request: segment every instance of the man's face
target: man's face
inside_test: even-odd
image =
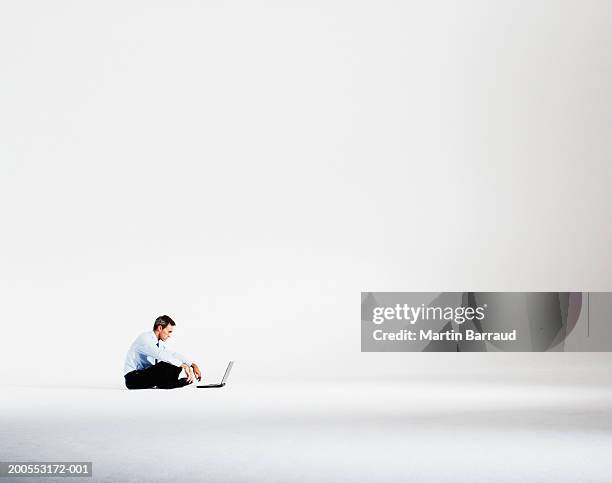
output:
[[[156,332],[157,337],[162,341],[166,341],[171,335],[174,329],[174,326],[170,325],[168,325],[164,328],[158,325]]]

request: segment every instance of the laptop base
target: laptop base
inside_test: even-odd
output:
[[[220,383],[214,384],[210,384],[198,385],[195,387],[200,388],[218,388],[223,387],[225,386],[232,368],[234,363],[234,361],[230,361],[227,367],[223,377]]]

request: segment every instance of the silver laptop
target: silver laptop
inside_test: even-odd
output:
[[[222,379],[221,383],[215,384],[197,385],[198,388],[217,388],[225,386],[234,363],[234,361],[230,361],[227,367],[224,375]]]

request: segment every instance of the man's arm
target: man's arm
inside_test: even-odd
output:
[[[169,363],[178,367],[182,366],[184,364],[191,366],[192,362],[188,359],[180,354],[169,350],[165,347],[154,344],[152,340],[146,339],[139,344],[138,350],[145,355],[152,358]]]
[[[201,376],[201,371],[198,365],[194,362],[191,365],[192,368],[196,378],[199,380],[197,381],[201,381],[202,375]]]
[[[180,367],[184,370],[186,376],[189,383],[192,383],[194,378],[195,378],[199,381],[201,381],[201,371],[197,365],[196,363],[192,363],[191,366],[187,366],[189,365],[183,363]]]

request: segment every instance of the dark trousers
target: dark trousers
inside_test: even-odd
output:
[[[168,389],[178,387],[178,377],[182,369],[166,362],[161,361],[145,369],[132,371],[125,375],[125,384],[128,389],[144,389],[156,387],[163,389]]]

